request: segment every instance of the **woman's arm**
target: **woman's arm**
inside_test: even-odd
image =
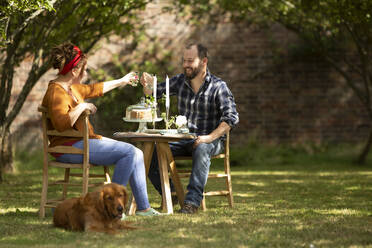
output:
[[[138,80],[138,77],[136,73],[134,72],[130,72],[132,73],[129,73],[123,77],[122,78],[110,81],[104,82],[103,87],[103,93],[105,93],[120,86],[123,87],[129,83],[131,83]]]
[[[97,109],[95,105],[91,103],[88,103],[84,102],[79,104],[73,109],[68,113],[70,118],[71,126],[72,127],[75,123],[79,117],[85,110],[89,110],[93,114],[95,113]]]
[[[135,72],[132,72],[119,79],[104,82],[102,90],[103,94],[120,86],[122,87],[139,79]],[[79,117],[85,110],[89,110],[93,114],[95,113],[97,109],[95,105],[91,103],[88,103],[84,102],[79,104],[74,108],[75,109],[70,110],[68,114],[69,114],[71,127],[73,126]],[[91,97],[91,92],[95,91],[93,90],[88,90],[88,89],[84,91],[83,97],[87,98]]]

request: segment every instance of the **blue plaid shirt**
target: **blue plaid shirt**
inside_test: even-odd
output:
[[[169,89],[170,95],[178,95],[178,107],[179,115],[186,116],[188,123],[188,127],[191,133],[195,133],[198,135],[207,135],[217,128],[221,122],[225,122],[232,128],[236,126],[239,121],[239,119],[234,98],[226,83],[219,78],[213,75],[207,69],[207,74],[204,82],[197,93],[195,94],[189,82],[185,78],[184,74],[179,74],[169,79]],[[166,91],[164,82],[157,85],[157,96],[161,96]]]

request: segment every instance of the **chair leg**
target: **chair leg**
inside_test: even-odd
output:
[[[109,172],[109,167],[108,166],[104,166],[104,172],[106,179],[105,184],[111,183],[111,180]]]
[[[69,182],[70,176],[70,168],[66,168],[65,171],[64,182],[67,183]],[[63,190],[62,199],[66,199],[67,195],[67,191],[68,185],[66,184],[64,185],[63,186]]]
[[[232,185],[231,178],[230,163],[229,158],[225,159],[225,173],[227,174],[226,181],[226,187],[229,193],[227,196],[228,198],[229,205],[232,209],[234,203],[233,200]]]
[[[226,183],[229,193],[227,196],[228,197],[229,205],[232,209],[234,204],[233,198],[232,187],[231,179],[231,175],[227,175],[229,176],[226,179]]]
[[[203,198],[201,204],[202,210],[205,211],[207,210],[206,203],[205,195],[203,195]]]
[[[45,207],[47,200],[48,182],[48,166],[44,164],[43,169],[43,180],[42,185],[41,200],[40,205],[39,216],[40,218],[44,218],[45,216]]]
[[[82,196],[86,195],[88,193],[89,173],[89,169],[88,165],[84,164],[83,167],[83,181]]]

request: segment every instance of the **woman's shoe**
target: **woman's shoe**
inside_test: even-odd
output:
[[[152,216],[158,216],[163,215],[163,214],[159,212],[152,208],[151,208],[147,211],[136,211],[136,215],[139,216],[147,216],[151,217]]]

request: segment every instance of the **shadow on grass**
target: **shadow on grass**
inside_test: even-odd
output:
[[[52,226],[51,214],[42,220],[38,218],[38,212],[41,187],[41,163],[35,154],[28,165],[26,156],[18,161],[18,172],[14,174],[6,174],[5,183],[0,185],[0,233],[5,235],[0,236],[0,247],[40,246],[49,247],[116,247],[124,245],[128,247],[298,247],[309,247],[311,243],[316,247],[343,247],[347,246],[364,247],[372,244],[372,168],[368,166],[355,166],[349,162],[352,156],[347,155],[347,161],[343,152],[324,153],[311,155],[301,153],[281,152],[288,157],[285,163],[267,151],[259,151],[257,156],[262,158],[267,157],[262,163],[257,159],[253,161],[240,160],[239,165],[232,166],[232,179],[234,195],[234,209],[229,208],[227,200],[223,197],[207,197],[208,211],[191,216],[176,214],[159,218],[149,218],[129,217],[144,228],[133,232],[124,232],[117,236],[68,232]],[[154,205],[159,204],[159,195],[149,186],[150,201],[157,201]],[[212,165],[211,170],[218,172],[223,171],[223,164],[218,162]],[[218,189],[217,180],[208,180],[207,188]],[[61,189],[54,189],[49,193],[54,194],[60,193]],[[57,177],[57,171],[51,170],[51,177]],[[342,159],[337,160],[339,153]],[[279,160],[284,163],[275,164]],[[74,190],[79,193],[80,189]]]

